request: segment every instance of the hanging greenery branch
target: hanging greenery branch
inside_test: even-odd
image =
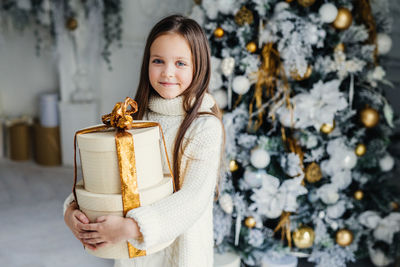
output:
[[[0,22],[4,28],[14,28],[22,32],[29,27],[33,28],[36,41],[35,47],[38,57],[46,44],[53,46],[56,38],[55,25],[54,10],[60,3],[60,1],[54,0],[20,0],[16,1],[10,0],[3,0],[0,6]],[[73,31],[80,26],[76,16],[80,11],[84,12],[86,19],[91,9],[94,8],[102,7],[103,25],[103,34],[104,42],[101,55],[104,60],[107,64],[110,70],[112,69],[111,64],[111,47],[115,44],[120,48],[122,45],[122,17],[121,13],[122,9],[120,0],[96,0],[92,1],[86,0],[82,0],[81,4],[72,3],[66,0],[62,0],[61,4],[63,5],[65,26],[69,31]],[[79,10],[81,8],[84,10]]]

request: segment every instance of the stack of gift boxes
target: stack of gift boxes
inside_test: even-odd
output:
[[[116,144],[116,138],[117,130],[86,133],[77,135],[77,142],[80,154],[83,178],[76,186],[76,195],[78,204],[81,211],[85,213],[91,222],[95,222],[97,217],[105,215],[109,215],[124,216],[124,212],[123,199],[121,189],[121,182],[123,182],[119,165],[118,152]],[[132,168],[136,169],[136,182],[133,187],[128,189],[134,192],[138,190],[140,206],[145,206],[165,198],[173,193],[173,183],[171,175],[163,175],[160,141],[160,130],[158,126],[144,128],[127,130],[132,136],[133,140],[134,160],[130,162]],[[118,259],[130,258],[128,246],[128,242],[124,241],[117,244],[107,246],[93,250],[87,249],[87,252],[98,257]],[[166,247],[172,243],[172,241],[164,244],[159,244],[146,250],[144,255],[148,255],[156,252]]]

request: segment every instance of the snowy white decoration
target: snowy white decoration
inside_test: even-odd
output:
[[[331,177],[331,182],[340,190],[346,189],[351,183],[352,182],[351,171],[347,170],[341,170],[337,172]]]
[[[373,249],[370,245],[368,249],[371,262],[376,266],[383,267],[388,265],[392,263],[393,261],[393,259],[386,256],[382,250],[378,249]]]
[[[326,3],[322,5],[319,10],[319,14],[322,21],[326,23],[331,23],[335,20],[338,13],[338,10],[336,6],[330,3]]]
[[[393,167],[395,163],[394,159],[390,154],[386,154],[384,157],[379,160],[379,163],[381,170],[386,172],[392,170]]]
[[[281,215],[282,211],[286,211],[293,212],[297,209],[297,205],[296,198],[300,195],[307,194],[307,189],[301,185],[302,179],[301,177],[285,180],[279,188],[279,179],[268,174],[263,180],[261,188],[253,190],[254,194],[250,198],[254,201],[249,207],[250,210],[257,210],[259,214],[263,215],[269,218],[276,218]]]
[[[377,85],[377,82],[379,82],[383,80],[386,74],[385,70],[380,66],[378,66],[373,69],[373,70],[368,72],[367,77],[368,82],[374,87],[378,86]]]
[[[250,160],[251,164],[255,167],[260,169],[264,168],[268,166],[270,162],[270,157],[269,153],[265,150],[260,148],[256,148],[251,151]]]
[[[337,219],[341,217],[344,213],[346,209],[345,204],[347,203],[343,200],[340,200],[335,204],[327,207],[327,216],[332,219]]]
[[[210,91],[212,92],[222,87],[223,83],[220,70],[221,63],[221,59],[213,56],[211,58],[211,76],[209,86]]]
[[[253,194],[250,198],[255,202],[249,206],[250,210],[256,209],[261,215],[264,215],[269,218],[278,218],[281,214],[283,210],[285,197],[283,194],[279,194],[279,179],[270,175],[263,180],[261,189],[255,189]]]
[[[383,55],[387,54],[391,49],[392,45],[392,40],[390,36],[384,33],[378,33],[377,38],[377,42],[378,54]]]
[[[22,9],[27,11],[31,10],[32,6],[31,5],[31,1],[29,0],[17,0],[16,3],[19,9]]]
[[[327,73],[332,72],[337,72],[337,76],[338,75],[340,80],[342,80],[348,76],[350,74],[354,74],[361,71],[365,67],[366,62],[355,57],[349,60],[346,59],[346,54],[342,51],[336,50],[338,51],[335,51],[333,56],[333,60],[327,59],[331,62],[330,63],[324,71]]]
[[[247,93],[250,88],[250,84],[251,86],[249,79],[245,76],[236,76],[233,80],[232,88],[235,93],[241,95]]]
[[[274,13],[278,13],[290,7],[289,3],[281,1],[282,2],[278,2],[275,6],[274,9]]]
[[[228,99],[227,94],[225,90],[220,89],[213,92],[212,93],[213,97],[214,97],[217,104],[220,109],[225,109],[228,103]]]
[[[314,45],[318,43],[319,38],[318,33],[318,27],[315,25],[310,25],[308,32],[308,38],[310,43]]]
[[[205,18],[204,19],[205,15],[203,9],[201,9],[199,5],[194,5],[192,9],[191,13],[188,17],[196,21],[199,25],[203,26]]]
[[[233,202],[232,198],[229,193],[226,193],[222,194],[218,201],[223,211],[228,214],[231,214],[233,210]]]
[[[325,184],[318,188],[317,190],[317,194],[322,201],[326,204],[328,205],[330,204],[334,204],[339,200],[339,196],[337,187],[335,185],[331,184]]]
[[[361,213],[358,218],[359,223],[370,229],[375,229],[380,221],[381,219],[381,218],[377,212],[373,211],[366,211],[362,213]]]
[[[400,213],[398,212],[392,212],[387,216],[380,221],[378,225],[375,229],[373,233],[374,237],[378,240],[384,241],[385,242],[389,244],[389,245],[393,243],[393,238],[394,234],[400,231]]]
[[[289,179],[284,181],[279,190],[285,197],[285,201],[284,210],[290,212],[295,212],[298,206],[296,199],[300,195],[306,194],[309,191],[302,185],[303,177],[296,177],[298,178]]]
[[[247,184],[251,187],[254,188],[259,187],[263,184],[262,183],[263,178],[267,177],[268,174],[267,173],[264,169],[253,170],[250,168],[246,168],[245,172],[244,173],[244,179]]]
[[[285,255],[281,255],[278,257],[271,257],[268,255],[267,257],[267,255],[263,257],[263,261],[261,267],[297,267],[298,265],[298,258],[292,255],[283,254]]]
[[[280,164],[283,170],[284,170],[286,174],[292,177],[296,177],[299,176],[304,177],[304,173],[303,172],[300,158],[297,154],[293,153],[289,153],[287,154],[282,156]]]
[[[344,167],[344,168],[349,170],[355,167],[357,163],[357,157],[353,150],[348,150],[344,153],[343,158],[342,166]]]
[[[295,104],[295,107],[293,111],[293,119],[294,127],[303,129],[312,126],[319,131],[320,127],[325,123],[332,123],[336,112],[345,109],[348,105],[347,101],[344,96],[345,95],[338,90],[341,82],[340,80],[334,80],[324,83],[321,80],[314,84],[312,89],[308,92],[298,94],[291,99],[291,102]],[[284,126],[289,127],[291,126],[291,111],[286,108],[286,105],[282,105],[277,111],[280,121]]]
[[[235,59],[232,57],[227,57],[223,59],[220,66],[222,73],[226,76],[227,76],[231,75],[234,69],[235,63]]]

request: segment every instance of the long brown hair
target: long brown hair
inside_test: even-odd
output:
[[[191,50],[193,65],[193,78],[189,87],[181,94],[183,97],[183,108],[186,113],[175,138],[175,143],[173,153],[173,169],[175,188],[180,189],[180,182],[179,172],[183,138],[187,130],[193,121],[200,115],[210,114],[215,116],[221,120],[221,113],[217,105],[212,106],[211,112],[198,112],[205,94],[207,93],[211,74],[210,63],[210,50],[207,39],[202,29],[198,23],[193,20],[180,15],[171,15],[158,22],[149,33],[144,51],[140,77],[135,100],[139,105],[139,109],[133,118],[138,119],[142,119],[147,109],[151,92],[157,93],[151,86],[149,79],[149,70],[150,48],[152,44],[159,36],[170,33],[175,33],[180,35],[187,40]]]

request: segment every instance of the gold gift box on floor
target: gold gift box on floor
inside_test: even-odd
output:
[[[59,127],[44,127],[36,123],[33,125],[34,139],[34,156],[35,162],[41,165],[48,166],[56,166],[61,164],[61,151],[60,140]]]

